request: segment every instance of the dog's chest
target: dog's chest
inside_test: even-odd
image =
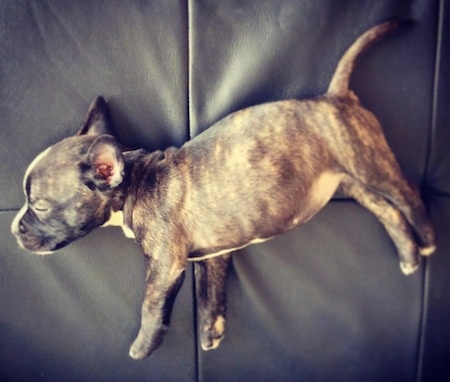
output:
[[[112,211],[110,217],[110,218],[107,222],[102,225],[102,227],[113,226],[118,226],[122,228],[124,235],[128,238],[135,239],[135,235],[132,229],[125,224],[124,219],[123,211]]]

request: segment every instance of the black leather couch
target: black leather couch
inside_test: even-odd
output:
[[[450,4],[444,0],[220,0],[198,1],[4,0],[0,2],[0,357],[0,381],[295,381],[450,381],[450,196]],[[374,24],[391,19],[414,19],[416,24],[398,31],[372,48],[357,65],[351,84],[365,105],[377,115],[406,175],[420,187],[439,236],[437,253],[423,262],[419,271],[410,277],[402,276],[392,242],[376,219],[353,201],[336,198],[312,220],[300,228],[261,245],[251,246],[234,256],[228,284],[229,305],[226,337],[218,350],[204,353],[197,342],[195,288],[191,266],[174,308],[171,327],[161,347],[146,361],[133,361],[127,352],[138,330],[144,282],[144,261],[135,243],[123,237],[119,228],[103,228],[49,257],[41,258],[20,250],[10,232],[11,219],[23,203],[22,177],[30,161],[47,146],[77,131],[90,100],[100,93],[107,99],[117,137],[127,145],[151,150],[184,143],[224,116],[240,108],[272,100],[311,97],[325,91],[339,57],[354,39]]]

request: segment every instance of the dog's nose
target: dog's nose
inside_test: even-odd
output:
[[[21,220],[19,223],[19,232],[20,234],[24,234],[28,231],[27,230],[23,222]]]
[[[15,217],[11,224],[11,232],[16,236],[27,233],[29,231],[28,230],[24,222],[24,218],[25,212],[23,207],[22,209]]]

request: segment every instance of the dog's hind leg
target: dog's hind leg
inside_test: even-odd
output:
[[[433,253],[436,247],[435,242],[435,233],[421,198],[420,193],[407,182],[403,176],[400,168],[382,133],[381,128],[375,118],[367,113],[367,123],[370,128],[371,134],[365,134],[361,133],[362,137],[358,147],[364,147],[364,150],[360,150],[356,155],[362,160],[352,162],[354,166],[349,166],[346,169],[349,174],[369,191],[376,194],[385,199],[400,210],[412,228],[422,255],[429,255]],[[368,164],[361,167],[361,163]]]
[[[432,255],[436,248],[436,241],[435,232],[432,225],[420,196],[419,192],[414,189],[405,181],[398,181],[398,187],[390,189],[387,198],[401,210],[408,221],[414,229],[415,236],[418,242],[420,254],[424,256]]]
[[[361,183],[347,175],[343,179],[340,185],[340,190],[345,194],[356,200],[360,204],[374,214],[382,224],[393,241],[400,258],[400,267],[404,274],[408,275],[416,271],[419,265],[419,249],[409,225],[405,217],[400,209],[378,194],[372,191]]]
[[[370,180],[366,185],[368,189],[384,198],[399,209],[414,230],[415,238],[418,243],[420,254],[426,256],[431,255],[434,251],[436,247],[435,240],[436,240],[434,230],[418,191],[417,191],[402,177],[400,173],[396,174],[391,166],[391,171],[385,171],[382,175],[387,176],[387,180],[377,181]],[[375,176],[373,179],[381,179]]]
[[[347,139],[351,146],[347,150],[343,150],[333,142],[329,144],[339,162],[347,173],[365,187],[366,190],[376,194],[388,201],[401,211],[413,230],[414,234],[422,255],[430,255],[435,250],[435,234],[419,192],[406,181],[392,151],[389,146],[383,133],[382,128],[375,116],[371,112],[359,107],[354,108],[341,108],[339,111],[343,117],[344,126],[349,131],[339,141]]]
[[[196,262],[194,264],[194,268],[198,309],[198,327],[201,346],[203,350],[211,350],[217,348],[224,336],[225,328],[226,298],[226,277],[231,258],[230,253]]]

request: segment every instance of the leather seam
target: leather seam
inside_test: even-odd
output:
[[[425,181],[428,177],[431,158],[432,145],[434,141],[436,132],[437,115],[438,91],[442,46],[444,15],[444,0],[440,0],[438,7],[438,24],[436,34],[436,49],[434,73],[431,124],[430,133],[428,143],[428,151],[426,160],[425,175]],[[423,378],[424,359],[425,351],[426,334],[428,319],[428,315],[430,284],[430,268],[429,263],[426,258],[424,261],[423,290],[421,305],[421,310],[419,330],[418,347],[416,369],[416,381],[421,382]]]
[[[189,141],[193,138],[192,123],[193,119],[192,98],[192,69],[193,65],[192,60],[193,53],[192,40],[192,26],[193,22],[192,17],[192,7],[193,9],[192,1],[188,0],[186,9],[187,23],[187,78],[187,107],[188,113],[187,117],[188,137]],[[198,327],[198,304],[196,296],[197,287],[195,276],[195,265],[190,263],[190,267],[192,276],[192,287],[191,289],[193,304],[194,344],[194,359],[195,365],[194,364],[195,381],[200,382],[200,350],[198,336],[199,336]]]

